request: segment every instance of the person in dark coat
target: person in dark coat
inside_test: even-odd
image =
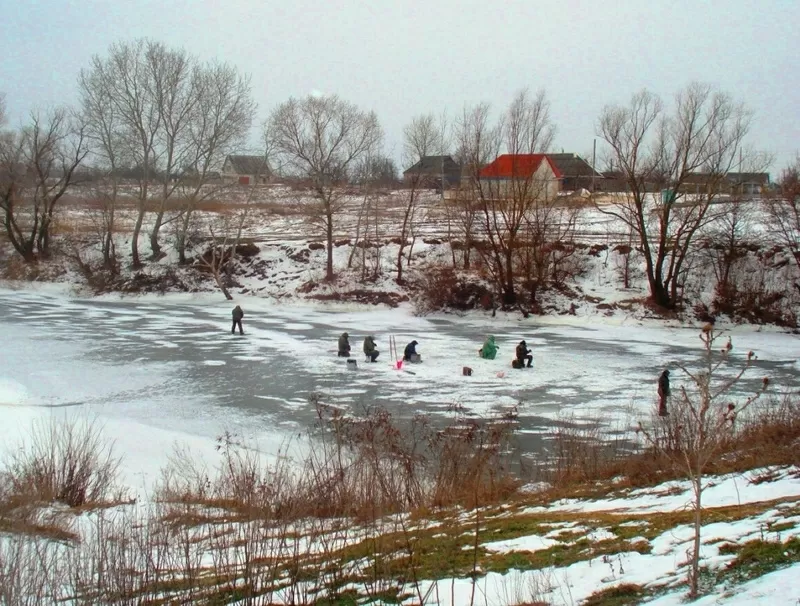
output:
[[[364,339],[363,350],[370,362],[375,362],[379,354],[378,350],[376,348],[375,342],[373,336],[368,336]]]
[[[667,405],[667,400],[670,395],[670,389],[669,370],[665,369],[661,374],[658,381],[658,387],[659,407],[658,412],[659,416],[668,416]]]
[[[411,361],[415,359],[411,356],[417,356],[416,345],[419,343],[415,340],[411,341],[405,348],[403,357],[403,361]]]
[[[347,332],[341,334],[338,340],[338,357],[349,357],[351,348],[349,342],[349,336]]]
[[[243,336],[242,320],[244,316],[244,313],[241,307],[238,304],[232,311],[232,327],[231,334],[234,334],[237,326],[239,330],[239,334]]]
[[[531,354],[531,350],[527,348],[526,342],[523,339],[516,348],[516,359],[518,364],[517,368],[522,368],[525,366],[525,362],[527,362],[527,367],[531,369],[533,359]]]

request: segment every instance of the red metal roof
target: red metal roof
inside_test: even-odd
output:
[[[545,154],[504,154],[497,157],[496,160],[484,167],[480,172],[480,177],[485,178],[529,178],[539,167],[544,159],[550,166],[556,178],[561,178],[562,175],[550,158]]]

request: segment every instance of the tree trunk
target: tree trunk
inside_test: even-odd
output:
[[[505,264],[504,272],[505,276],[504,283],[504,295],[505,303],[511,305],[516,304],[516,295],[514,285],[513,265],[512,260],[513,253],[512,246],[513,242],[509,242],[504,256]]]
[[[693,479],[695,494],[694,538],[693,541],[693,548],[689,579],[690,589],[690,598],[696,598],[698,594],[699,568],[701,541],[702,507],[702,478],[699,474]]]
[[[133,232],[132,239],[132,266],[139,269],[142,265],[139,254],[138,241],[142,226],[144,214],[144,202],[140,200],[138,213]]]
[[[330,282],[334,280],[333,263],[333,214],[330,210],[326,210],[326,245],[327,249],[326,270],[326,281]]]
[[[224,283],[220,270],[215,268],[214,273],[214,277],[217,284],[223,294],[227,300],[232,300],[233,298]]]
[[[162,208],[157,214],[154,226],[150,234],[150,245],[153,259],[157,259],[161,252],[161,247],[159,243],[159,234],[163,221],[164,212]]]
[[[403,253],[405,246],[405,236],[404,231],[401,235],[401,241],[399,247],[396,264],[397,268],[396,282],[399,284],[403,284],[403,267],[402,263]]]

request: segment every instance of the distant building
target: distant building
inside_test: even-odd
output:
[[[479,176],[482,184],[487,184],[491,192],[493,187],[498,194],[504,196],[509,194],[509,190],[515,182],[530,182],[530,190],[532,195],[542,196],[546,199],[553,199],[559,193],[562,175],[552,160],[546,154],[505,154],[498,157],[491,163],[480,169]]]
[[[768,173],[728,173],[726,176],[726,183],[730,194],[735,195],[754,196],[758,196],[766,192],[770,187],[770,177]]]
[[[403,173],[403,179],[406,184],[416,183],[417,186],[433,188],[439,188],[444,179],[444,189],[453,188],[459,185],[461,178],[461,166],[448,155],[442,156],[425,156]]]
[[[681,189],[686,193],[704,193],[708,191],[710,182],[714,180],[714,188],[720,190],[715,193],[727,194],[732,196],[757,197],[769,190],[771,185],[769,173],[748,173],[728,172],[720,183],[718,175],[710,175],[706,173],[692,173],[687,176]]]
[[[222,180],[235,182],[241,185],[261,184],[265,184],[269,182],[271,177],[271,171],[268,163],[264,156],[244,155],[229,155],[226,159],[221,172]]]
[[[593,169],[591,165],[578,155],[571,153],[546,154],[563,177],[560,178],[560,187],[561,191],[577,191],[583,189],[590,191],[601,189],[601,182],[604,178],[602,174]]]

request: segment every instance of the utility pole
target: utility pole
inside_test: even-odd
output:
[[[590,193],[594,194],[595,190],[596,160],[596,138],[594,138],[593,143],[592,169],[592,177],[591,182],[592,192]]]
[[[444,202],[444,155],[440,155],[440,179],[441,203],[443,206]]]

